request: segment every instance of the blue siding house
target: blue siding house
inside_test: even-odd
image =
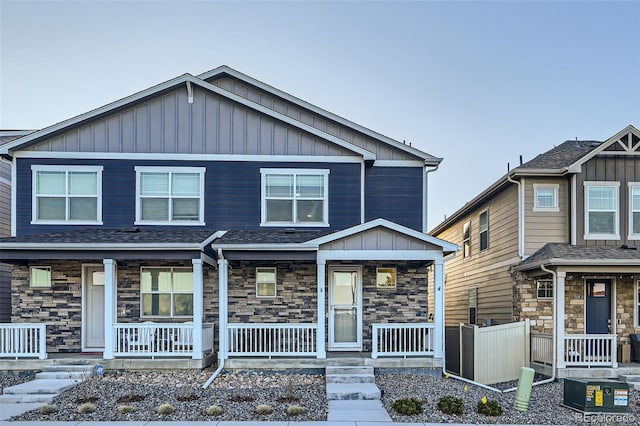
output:
[[[11,165],[11,237],[0,238],[0,261],[12,264],[12,326],[0,326],[0,340],[22,342],[0,347],[0,356],[34,356],[45,358],[52,353],[100,353],[105,364],[124,358],[187,360],[190,366],[205,366],[216,354],[221,362],[279,356],[324,360],[335,352],[361,352],[372,358],[415,356],[429,361],[428,366],[441,367],[443,355],[443,257],[458,247],[427,234],[427,175],[442,160],[319,108],[225,66],[197,76],[185,74],[115,102],[1,145],[0,156]],[[435,310],[429,313],[428,301],[433,295]]]

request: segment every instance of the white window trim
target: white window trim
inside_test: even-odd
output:
[[[379,267],[381,268],[376,268],[376,287],[382,289],[396,289],[397,287],[397,268],[393,267]],[[394,279],[393,285],[389,286],[381,285],[379,285],[377,280],[377,276],[380,270],[392,270]]]
[[[467,220],[469,221],[464,222],[462,228],[462,242],[461,246],[463,251],[462,256],[464,258],[469,258],[471,257],[472,249],[472,239],[471,235],[472,231],[471,220]],[[465,238],[465,226],[468,226],[468,238]],[[468,244],[468,255],[467,253],[466,255],[464,250],[465,244]]]
[[[559,212],[559,184],[542,184],[534,183],[533,186],[534,191],[533,204],[533,212]],[[554,205],[547,207],[537,205],[537,199],[538,189],[552,189],[554,194]]]
[[[175,269],[181,269],[190,270],[193,274],[193,268],[186,266],[165,267],[159,266],[142,266],[140,269],[139,289],[140,297],[139,295],[140,318],[145,319],[174,318],[178,318],[182,319],[187,318],[193,318],[193,315],[187,315],[181,316],[177,315],[173,315],[174,310],[173,299],[174,294],[192,294],[195,299],[195,291],[193,289],[191,293],[179,292],[175,292],[173,286],[173,274]],[[172,279],[172,286],[170,292],[142,292],[142,274],[144,270],[150,270],[152,269],[160,269],[164,270],[168,269],[171,271]],[[143,294],[168,294],[171,296],[170,315],[144,315]],[[195,308],[195,300],[194,301],[194,310]]]
[[[257,267],[256,270],[256,298],[261,299],[275,299],[277,296],[277,268],[273,267]],[[274,287],[274,294],[271,296],[261,296],[259,293],[259,288],[257,284],[262,283],[258,281],[258,270],[268,270],[272,271],[274,275],[274,279],[273,283]],[[261,282],[263,283],[267,283],[268,282]]]
[[[44,225],[102,225],[102,178],[103,166],[62,165],[31,165],[32,175],[32,217],[31,224]],[[97,178],[97,195],[97,217],[95,221],[91,220],[46,220],[38,219],[37,202],[37,172],[41,171],[68,172],[96,172]],[[68,205],[64,210],[68,216]],[[65,194],[65,199],[69,198],[69,194]],[[68,184],[68,174],[66,178]]]
[[[539,300],[553,300],[553,293],[555,290],[552,279],[548,279],[544,278],[546,279],[537,279],[536,282],[536,298]],[[550,296],[540,297],[539,294],[539,281],[550,281],[551,283],[551,287],[552,295]]]
[[[627,239],[632,240],[640,240],[640,233],[633,233],[633,203],[632,194],[633,188],[640,188],[640,182],[628,182],[628,234]]]
[[[38,289],[45,288],[51,288],[52,286],[52,270],[51,266],[39,265],[34,265],[29,267],[29,287],[32,288]],[[49,280],[48,285],[44,286],[34,286],[33,283],[33,272],[31,272],[35,269],[45,269],[49,271]]]
[[[620,182],[602,181],[584,181],[584,240],[620,240],[619,224],[620,206],[619,207],[620,199],[619,194]],[[589,234],[589,220],[588,197],[588,191],[590,187],[611,187],[616,189],[615,194],[614,232],[611,234]]]
[[[202,226],[206,225],[204,218],[205,204],[205,196],[204,185],[206,168],[202,167],[175,167],[153,166],[135,166],[136,180],[135,225],[158,225],[181,226]],[[199,221],[183,221],[170,220],[164,221],[157,221],[141,220],[140,175],[142,172],[167,173],[198,173],[200,176],[200,189]]]
[[[329,169],[298,169],[276,168],[260,168],[261,178],[261,221],[260,226],[265,227],[279,227],[286,226],[309,227],[329,227],[329,190],[328,181]],[[324,220],[322,223],[318,222],[295,222],[295,204],[294,202],[293,222],[267,222],[266,217],[266,176],[270,174],[277,174],[284,175],[288,174],[299,175],[320,175],[324,177],[324,192],[323,215]]]
[[[488,250],[490,246],[489,234],[490,228],[490,219],[489,210],[485,209],[478,214],[478,244],[479,252],[484,252]],[[480,224],[480,217],[486,213],[487,217],[486,231],[482,231]],[[486,247],[484,248],[481,247],[481,242],[482,240],[481,235],[483,232],[487,232]]]

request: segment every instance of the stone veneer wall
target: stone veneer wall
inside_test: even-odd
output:
[[[42,260],[25,265],[14,266],[12,273],[12,322],[17,323],[24,322],[47,323],[47,351],[51,353],[56,352],[81,352],[82,314],[82,266],[85,262],[75,261],[58,261]],[[140,322],[140,266],[176,266],[191,267],[191,261],[118,261],[118,284],[117,321],[124,323]],[[217,339],[218,307],[218,298],[217,271],[205,263],[203,269],[204,305],[204,323],[214,323],[214,335]],[[31,266],[51,266],[52,282],[51,288],[31,288],[29,284],[29,268]],[[169,318],[158,318],[155,322],[183,322],[189,320],[184,318],[173,320]]]
[[[540,277],[530,278],[519,274],[516,278],[513,294],[513,322],[529,319],[531,330],[540,333],[552,333],[553,327],[553,299],[537,299],[537,285],[536,280]]]

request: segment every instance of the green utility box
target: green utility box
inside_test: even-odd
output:
[[[602,379],[567,379],[564,379],[564,392],[563,405],[576,410],[587,413],[624,413],[628,411],[629,401],[629,388],[627,383],[612,380]]]

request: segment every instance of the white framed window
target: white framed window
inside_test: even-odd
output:
[[[261,267],[256,269],[256,296],[259,298],[275,298],[277,289],[276,278],[276,268],[265,268]]]
[[[397,285],[397,268],[376,268],[376,286],[380,288],[395,288]]]
[[[328,169],[261,169],[261,226],[281,226],[292,225],[313,227],[318,226],[329,226],[328,219]]]
[[[628,239],[633,240],[640,240],[640,182],[628,182],[629,192],[629,208]]]
[[[30,266],[30,287],[37,288],[51,288],[51,266]]]
[[[488,210],[484,210],[486,211],[481,212],[479,216],[479,250],[481,251],[485,250],[489,248],[489,214]]]
[[[191,268],[179,267],[142,267],[140,274],[141,317],[193,317],[193,272]]]
[[[537,297],[539,299],[553,299],[553,279],[536,279]]]
[[[102,225],[102,166],[32,165],[32,224],[53,224]]]
[[[619,182],[585,182],[585,233],[584,238],[587,240],[619,240],[619,199],[618,195],[620,186]]]
[[[636,328],[640,328],[640,280],[636,280],[635,285],[634,306],[635,310],[634,321],[634,327]]]
[[[533,211],[550,212],[558,212],[559,210],[558,198],[559,184],[533,184],[534,194],[534,202]]]
[[[175,168],[136,166],[136,224],[200,225],[204,225],[204,178],[205,168],[197,167],[179,167]]]
[[[478,289],[479,288],[475,287],[468,290],[468,323],[472,325],[477,324],[477,319],[478,297]]]
[[[463,224],[463,231],[462,229],[463,236],[462,240],[463,250],[463,258],[471,257],[471,221],[467,221],[467,222]]]

